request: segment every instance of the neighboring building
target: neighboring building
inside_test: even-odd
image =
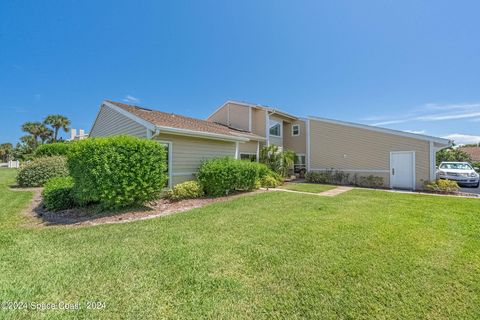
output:
[[[465,152],[466,153],[471,157],[473,163],[474,162],[480,162],[480,146],[475,146],[477,147],[460,147],[460,150]]]
[[[364,125],[315,117],[301,118],[270,107],[233,101],[227,101],[205,120],[191,118],[111,101],[104,101],[90,132],[91,137],[125,134],[157,140],[166,146],[168,153],[170,184],[174,184],[191,179],[199,166],[204,160],[224,156],[230,156],[241,159],[258,160],[260,150],[263,146],[276,145],[280,148],[296,151],[298,158],[295,164],[296,171],[304,168],[309,171],[341,170],[351,174],[380,176],[384,178],[385,186],[393,188],[418,189],[423,186],[423,181],[435,180],[435,152],[451,145],[451,141],[445,139]]]
[[[82,129],[79,129],[77,134],[77,129],[72,129],[74,128],[70,129],[70,139],[68,139],[69,141],[78,140],[82,140],[88,138],[89,135]]]

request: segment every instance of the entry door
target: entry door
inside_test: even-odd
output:
[[[415,189],[415,153],[416,152],[411,151],[400,152],[390,152],[390,184],[391,188],[406,189]]]

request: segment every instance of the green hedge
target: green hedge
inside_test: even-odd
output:
[[[74,207],[73,186],[74,185],[72,177],[58,177],[50,179],[46,183],[44,189],[42,193],[43,198],[43,202],[46,209],[52,211],[58,211],[72,208]]]
[[[127,136],[119,136],[104,138],[92,138],[76,142],[72,144],[68,159],[70,173],[74,181],[74,194],[76,202],[82,205],[99,202],[103,208],[118,208],[142,203],[155,199],[160,196],[167,180],[166,165],[166,153],[164,147],[155,141]]]
[[[187,199],[201,198],[204,194],[203,189],[200,183],[196,181],[187,181],[176,185],[166,193],[165,197],[173,201],[177,201]]]
[[[17,182],[20,187],[41,187],[50,179],[56,177],[63,177],[68,176],[69,172],[66,158],[62,156],[56,156],[52,157],[41,157],[30,161],[19,170],[17,177]]]
[[[59,142],[57,143],[45,144],[41,145],[36,149],[34,153],[34,157],[55,156],[67,156],[70,149],[73,143],[74,142]]]
[[[197,177],[206,195],[211,196],[220,196],[227,195],[235,191],[249,191],[258,188],[261,184],[263,177],[270,176],[277,181],[282,179],[263,164],[247,161],[237,160],[230,158],[220,158],[211,160],[205,161],[198,170]],[[265,179],[265,183],[272,184],[271,178],[268,182]]]

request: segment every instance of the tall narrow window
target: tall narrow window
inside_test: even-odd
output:
[[[292,136],[299,136],[300,134],[300,126],[297,124],[293,125],[292,126]]]
[[[269,134],[272,136],[281,137],[282,135],[282,129],[281,125],[283,125],[279,122],[270,120]]]

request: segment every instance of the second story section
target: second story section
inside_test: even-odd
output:
[[[306,121],[296,116],[287,113],[272,107],[235,101],[227,101],[208,117],[207,120],[225,125],[235,129],[244,130],[265,138],[267,140],[261,145],[276,145],[284,149],[292,150],[300,154],[306,154]]]

